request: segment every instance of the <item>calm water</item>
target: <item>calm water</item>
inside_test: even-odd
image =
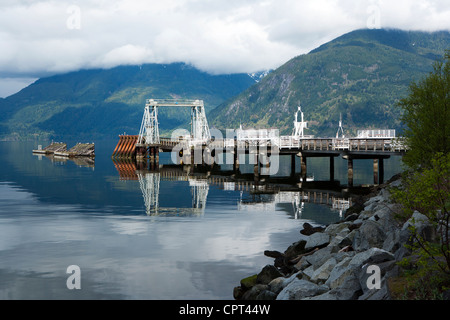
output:
[[[232,299],[233,288],[239,284],[240,279],[255,273],[274,260],[263,256],[264,250],[284,250],[292,243],[300,239],[299,230],[305,221],[315,224],[326,224],[338,221],[343,212],[325,205],[295,202],[300,192],[254,193],[251,186],[238,186],[218,176],[207,181],[201,174],[186,180],[180,172],[181,168],[164,169],[159,175],[144,172],[140,177],[125,165],[113,163],[110,157],[117,141],[96,142],[95,165],[55,159],[33,155],[31,151],[39,146],[37,142],[0,142],[0,299]],[[354,165],[354,185],[373,183],[371,160],[355,160]],[[315,180],[328,180],[328,159],[312,159],[308,164],[308,175],[313,175]],[[69,275],[66,271],[69,265],[79,265],[81,273],[81,290],[69,290],[66,285]],[[385,180],[401,170],[400,159],[394,158],[385,161]],[[346,161],[336,158],[335,179],[346,185]],[[289,171],[289,159],[281,159],[281,176]],[[170,157],[164,153],[161,157],[161,164],[170,164]],[[333,196],[339,196],[340,190],[334,190]],[[69,148],[77,142],[67,141]],[[241,169],[252,173],[252,167]],[[49,142],[40,142],[45,147]]]

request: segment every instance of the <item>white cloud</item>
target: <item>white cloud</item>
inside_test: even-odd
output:
[[[179,0],[152,1],[144,0],[73,0],[67,1],[45,0],[3,0],[0,5],[0,77],[28,77],[46,73],[63,72],[84,68],[99,67],[111,67],[121,64],[188,62],[205,71],[215,73],[253,72],[258,70],[277,67],[293,57],[311,50],[323,43],[351,30],[373,26],[418,30],[450,30],[450,3],[446,0],[401,0],[397,1],[379,0],[352,1],[348,0]]]

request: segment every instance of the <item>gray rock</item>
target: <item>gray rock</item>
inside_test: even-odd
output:
[[[256,283],[261,284],[268,284],[274,279],[283,276],[274,265],[266,265],[257,276],[256,281]]]
[[[333,257],[327,260],[327,261],[314,271],[314,272],[310,278],[311,281],[316,283],[321,282],[325,282],[328,278],[330,274],[330,273],[336,265],[337,264],[337,260]]]
[[[277,296],[277,294],[271,291],[267,290],[263,290],[262,292],[257,295],[255,300],[275,300]]]
[[[288,260],[289,259],[295,258],[297,256],[306,252],[305,248],[306,242],[306,240],[302,240],[298,241],[289,246],[284,253]]]
[[[374,216],[375,216],[379,217],[377,221],[385,232],[390,232],[395,230],[398,229],[397,222],[394,218],[393,215],[394,210],[393,212],[395,206],[391,204],[386,204],[388,205],[383,205],[380,209],[376,211]]]
[[[410,228],[411,227],[419,228],[430,223],[428,217],[422,214],[416,210],[417,211],[414,211],[410,219],[406,222],[404,224],[402,227],[402,230],[405,230]]]
[[[327,261],[333,254],[338,252],[338,248],[328,246],[321,249],[317,250],[314,254],[304,257],[306,261],[316,269],[317,268]]]
[[[244,293],[242,297],[242,300],[256,300],[256,299],[260,293],[268,289],[268,285],[258,284],[254,286],[249,290]]]
[[[275,279],[274,279],[268,284],[269,290],[277,294],[283,290],[289,283],[295,280],[299,275],[301,278],[301,274],[297,273],[294,274],[287,278],[283,277],[279,277]]]
[[[320,295],[303,299],[304,300],[356,300],[362,293],[359,283],[358,279],[353,275],[349,275],[346,279],[341,285],[326,292]]]
[[[367,291],[371,291],[373,295],[373,293],[382,289],[370,288],[368,284],[373,284],[373,281],[375,273],[367,269],[373,265],[377,266],[379,269],[379,276],[380,276],[379,280],[381,285],[383,279],[386,274],[396,266],[396,260],[390,260],[388,261],[376,264],[366,263],[361,269],[359,276],[359,282],[362,289],[363,293],[367,293]]]
[[[372,210],[372,208],[376,206],[379,202],[387,200],[386,199],[383,195],[379,194],[378,195],[370,198],[364,203],[366,210]]]
[[[327,233],[321,232],[316,232],[308,237],[307,240],[305,247],[306,250],[311,249],[313,249],[317,247],[322,247],[326,245],[330,242],[330,237]]]
[[[318,285],[306,280],[302,279],[296,279],[289,284],[277,295],[277,300],[300,300],[308,297],[312,297],[321,294],[325,293],[329,288],[323,285]]]
[[[414,211],[412,216],[402,227],[402,231],[410,230],[414,227],[416,234],[424,238],[425,241],[434,241],[437,236],[436,230],[431,223],[427,217],[416,210]]]
[[[376,264],[381,263],[387,261],[394,260],[394,255],[391,253],[382,249],[376,248],[371,248],[371,249],[361,252],[352,257],[349,266],[354,267],[361,268],[364,264],[369,263]]]
[[[390,300],[391,296],[389,290],[386,279],[382,279],[380,289],[375,289],[369,290],[363,293],[358,299],[359,300]]]
[[[381,226],[378,222],[370,220],[366,220],[361,226],[358,230],[359,232],[359,236],[354,238],[353,247],[357,250],[367,250],[374,247],[381,248],[383,245],[386,235]]]
[[[325,233],[332,237],[338,234],[342,231],[349,228],[348,227],[353,223],[351,222],[344,222],[340,223],[331,224],[325,229]]]
[[[310,266],[302,271],[302,274],[307,277],[305,278],[312,279],[310,278],[314,275],[315,269],[313,265]]]
[[[401,240],[400,234],[400,230],[396,229],[398,230],[393,230],[387,233],[385,239],[383,243],[382,249],[388,251],[392,253],[396,252],[401,246],[402,245]]]
[[[328,278],[325,283],[325,285],[326,285],[332,289],[335,288],[339,287],[341,284],[345,282],[348,277],[352,276],[354,272],[353,268],[349,268],[348,266],[352,260],[354,258],[350,257],[347,257],[335,265],[333,269],[332,269]]]

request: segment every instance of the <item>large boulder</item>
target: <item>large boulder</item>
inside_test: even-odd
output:
[[[266,285],[270,283],[273,279],[283,276],[280,272],[275,266],[271,265],[266,265],[260,272],[257,276],[256,279],[256,283],[258,284],[262,284]]]
[[[314,233],[319,232],[323,232],[325,228],[320,226],[315,226],[315,227],[310,224],[306,222],[303,224],[303,228],[300,232],[301,234],[306,235],[308,236],[313,234]]]
[[[365,220],[362,224],[358,230],[357,236],[355,236],[353,243],[353,247],[357,250],[361,251],[362,250],[367,250],[374,247],[378,248],[382,248],[385,240],[386,234],[381,226],[377,221],[371,220]]]
[[[325,282],[328,278],[332,269],[336,266],[337,262],[336,258],[331,257],[331,258],[327,260],[324,264],[322,264],[319,268],[315,269],[310,278],[311,281],[316,283]]]
[[[311,250],[317,247],[321,248],[322,247],[326,246],[330,241],[330,235],[326,233],[322,232],[316,232],[308,237],[305,247],[306,250]]]
[[[277,300],[300,300],[306,298],[311,297],[325,293],[330,289],[323,285],[318,285],[309,281],[302,279],[296,278],[286,286],[277,296]]]
[[[414,211],[411,217],[402,227],[402,231],[408,230],[412,235],[415,231],[415,234],[421,237],[426,241],[435,241],[437,236],[436,232],[436,228],[433,227],[428,217],[417,211]]]

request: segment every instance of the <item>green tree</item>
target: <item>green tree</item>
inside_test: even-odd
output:
[[[404,173],[402,181],[402,187],[397,189],[392,190],[394,200],[403,205],[403,210],[399,213],[397,217],[404,221],[410,217],[414,211],[418,211],[427,217],[428,221],[436,232],[437,239],[428,239],[415,228],[411,225],[410,230],[414,239],[412,249],[420,255],[422,260],[426,262],[430,258],[434,261],[436,266],[442,271],[450,275],[450,180],[450,153],[445,155],[441,153],[437,153],[431,159],[429,167],[420,170]]]
[[[399,105],[402,109],[403,113],[401,121],[407,126],[403,135],[409,150],[403,160],[411,168],[426,167],[430,165],[433,154],[439,153],[448,154],[450,150],[450,52],[449,49],[442,60],[436,61],[433,67],[434,70],[424,79],[418,83],[413,82],[410,86],[410,95],[406,98],[400,100]]]
[[[397,217],[404,221],[411,218],[413,224],[409,226],[412,236],[409,246],[418,257],[417,265],[420,275],[415,287],[420,288],[426,283],[428,287],[433,287],[443,292],[450,282],[450,231],[449,227],[450,217],[450,104],[450,51],[447,51],[443,59],[435,62],[432,72],[424,79],[418,83],[413,82],[410,86],[410,93],[408,97],[400,101],[399,105],[403,110],[402,121],[406,126],[403,137],[408,149],[403,159],[408,168],[403,174],[401,187],[392,189],[393,200],[401,204],[403,208]],[[435,232],[436,238],[425,235],[415,227],[415,218],[421,215],[412,215],[415,210],[425,216]]]

